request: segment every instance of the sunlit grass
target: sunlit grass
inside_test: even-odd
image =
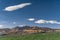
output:
[[[60,33],[37,33],[33,34],[23,35],[14,35],[2,36],[1,35],[0,40],[60,40]]]

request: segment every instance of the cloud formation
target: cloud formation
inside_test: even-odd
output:
[[[26,26],[26,24],[20,24],[22,25],[18,25],[21,27]]]
[[[34,21],[36,19],[32,18],[27,19],[30,21]]]
[[[0,25],[0,28],[3,28],[4,25]]]
[[[49,23],[52,24],[60,24],[60,22],[53,20],[45,20],[41,19],[36,21],[35,22],[35,23],[40,24],[48,23],[47,24]]]
[[[16,24],[16,22],[13,22],[13,24]]]
[[[23,3],[21,4],[16,5],[12,6],[9,6],[4,9],[6,11],[12,11],[23,8],[26,6],[31,5],[31,3]]]

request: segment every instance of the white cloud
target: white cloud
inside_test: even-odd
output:
[[[53,24],[60,24],[60,22],[53,20],[45,20],[42,19],[35,21],[35,23],[40,24],[48,23]]]
[[[41,20],[43,19],[39,20],[38,20],[34,22],[40,24],[45,23],[45,20]]]
[[[26,26],[26,24],[20,24],[22,25],[18,25],[21,27]]]
[[[34,21],[36,19],[32,18],[27,19],[30,21]]]
[[[16,22],[13,22],[13,24],[16,24]]]
[[[3,28],[4,25],[0,25],[0,28]]]
[[[31,3],[23,3],[21,4],[15,5],[6,7],[4,10],[7,11],[13,11],[19,9],[20,9],[26,6],[31,5]]]

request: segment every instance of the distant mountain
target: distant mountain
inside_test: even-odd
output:
[[[30,33],[38,33],[36,32],[42,33],[49,32],[53,32],[55,30],[47,27],[43,27],[33,26],[25,26],[21,27],[17,26],[15,27],[10,29],[8,28],[0,29],[0,33],[6,32],[4,33],[7,34],[17,34]]]

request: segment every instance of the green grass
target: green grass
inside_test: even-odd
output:
[[[0,40],[60,40],[60,33],[35,33],[37,34],[33,34],[21,35],[14,35],[4,36],[0,36]]]

